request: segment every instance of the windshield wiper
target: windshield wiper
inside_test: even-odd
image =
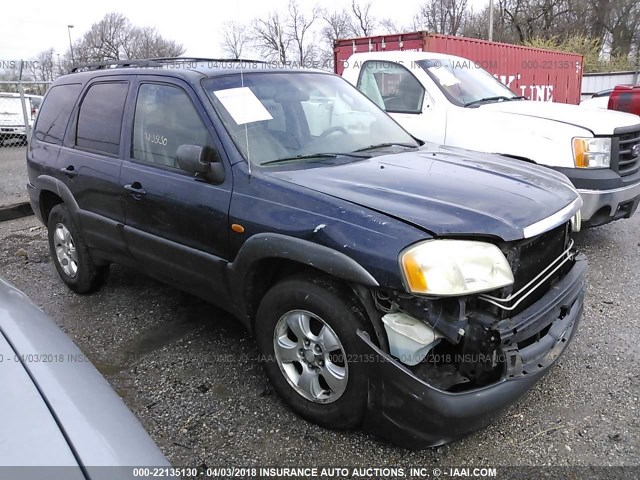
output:
[[[522,99],[526,99],[526,97],[522,96],[515,96],[511,97],[503,96],[494,96],[492,97],[487,97],[466,103],[466,104],[463,105],[466,107],[485,102],[498,101],[502,100],[507,101]]]
[[[394,146],[400,146],[408,148],[418,148],[418,146],[413,144],[405,143],[392,142],[390,143],[384,143],[369,145],[369,146],[354,150],[353,152],[360,152],[382,148]]]
[[[326,153],[317,153],[300,155],[282,158],[267,161],[260,164],[261,166],[266,165],[273,164],[290,161],[309,159],[322,158],[336,158],[342,156],[349,156],[359,158],[371,158],[367,155],[357,155],[352,152],[340,153],[332,153],[328,152]]]

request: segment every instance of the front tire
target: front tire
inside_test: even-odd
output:
[[[80,294],[89,293],[96,290],[105,282],[108,271],[108,266],[96,266],[93,261],[80,231],[65,205],[57,204],[50,212],[47,224],[50,252],[55,266],[61,279],[73,291]]]
[[[365,359],[366,351],[363,343],[356,333],[358,329],[370,330],[360,305],[352,292],[327,276],[292,276],[278,283],[267,292],[258,309],[255,330],[258,347],[266,373],[277,393],[296,413],[313,422],[327,427],[344,429],[358,426],[361,422],[367,401],[368,385]]]

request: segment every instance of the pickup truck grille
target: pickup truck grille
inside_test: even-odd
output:
[[[618,147],[618,157],[617,170],[620,176],[625,176],[630,175],[636,172],[640,169],[640,130],[638,130],[618,135],[616,136]]]

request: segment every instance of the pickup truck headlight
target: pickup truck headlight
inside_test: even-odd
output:
[[[513,284],[514,280],[513,274],[506,258],[499,248],[493,244],[477,241],[440,239],[422,242],[403,251],[400,255],[400,263],[406,288],[410,293],[443,296],[456,296],[489,291]]]
[[[579,137],[573,139],[573,147],[574,163],[577,168],[607,168],[610,166],[611,154],[611,138],[599,138],[587,137],[583,138]]]

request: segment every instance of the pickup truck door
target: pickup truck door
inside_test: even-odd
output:
[[[231,170],[218,138],[200,100],[189,85],[178,80],[161,77],[139,77],[136,86],[137,96],[126,113],[129,147],[124,158],[120,179],[120,187],[124,195],[125,224],[124,235],[130,252],[137,264],[147,273],[165,282],[192,292],[213,302],[224,297],[229,228],[228,217],[232,186]],[[177,167],[176,152],[180,145],[210,146],[218,150],[226,170],[225,180],[220,185],[198,179]]]
[[[445,143],[446,123],[446,107],[442,101],[436,102],[428,87],[435,87],[433,83],[417,64],[411,70],[397,62],[370,60],[363,63],[358,77],[357,88],[382,108],[393,118],[410,133],[421,140],[441,144]]]

